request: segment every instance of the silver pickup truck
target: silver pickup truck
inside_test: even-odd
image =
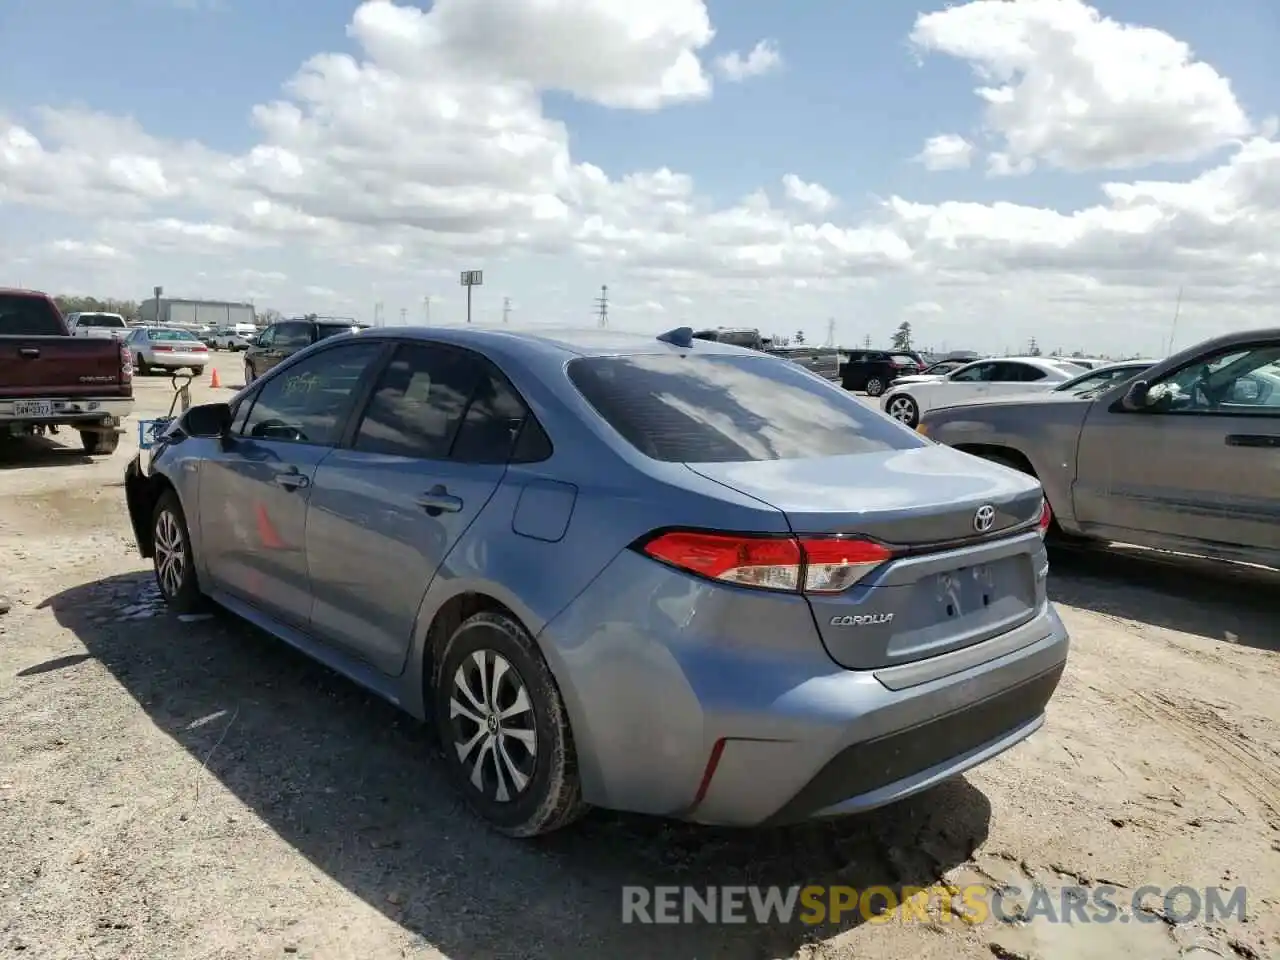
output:
[[[1090,393],[1054,392],[965,403],[928,411],[917,429],[931,439],[1038,477],[1054,513],[1054,531],[1060,536],[1112,541],[1280,568],[1280,329],[1244,331],[1209,340],[1158,363],[1136,378]]]

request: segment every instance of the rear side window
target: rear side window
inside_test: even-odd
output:
[[[811,458],[915,448],[926,442],[903,430],[844,391],[789,362],[770,357],[692,356],[579,357],[568,364],[568,377],[596,412],[633,446],[652,459],[669,462],[736,462]]]
[[[312,342],[312,330],[309,323],[297,323],[287,322],[279,325],[275,328],[275,332],[271,346],[288,348],[309,346]]]
[[[362,452],[422,459],[447,459],[479,374],[478,365],[464,352],[434,345],[414,344],[400,347],[378,381],[358,429],[353,446]]]
[[[359,332],[364,328],[356,325],[348,324],[322,324],[316,326],[317,333],[315,337],[319,340],[339,335]]]
[[[42,297],[0,294],[0,335],[15,336],[58,336],[66,333],[61,317],[50,302]]]

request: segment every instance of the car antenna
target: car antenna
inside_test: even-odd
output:
[[[676,328],[661,334],[657,338],[659,341],[671,344],[677,347],[684,348],[690,348],[693,344],[693,328],[686,326]]]

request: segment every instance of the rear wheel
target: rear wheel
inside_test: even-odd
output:
[[[890,398],[885,405],[886,412],[895,419],[910,427],[918,426],[919,416],[918,405],[910,395],[900,394]]]
[[[524,839],[559,829],[579,818],[588,809],[582,799],[573,739],[564,705],[550,670],[529,634],[509,614],[482,611],[463,622],[448,641],[434,695],[437,724],[450,772],[471,809],[503,834]]]
[[[179,614],[195,612],[204,604],[195,570],[193,554],[184,513],[176,494],[170,489],[162,494],[155,507],[152,520],[153,542],[153,563],[157,584],[168,606]]]
[[[1034,469],[1026,462],[1016,457],[996,451],[982,451],[976,455],[986,460],[1025,474],[1037,478]],[[1050,515],[1050,525],[1046,534],[1046,538],[1061,546],[1076,544],[1081,545],[1088,543],[1088,539],[1071,534],[1063,530],[1059,525],[1051,503],[1049,503]],[[1046,503],[1049,502],[1046,493]]]
[[[884,392],[885,386],[883,381],[878,377],[873,376],[867,381],[866,388],[867,395],[873,397],[878,397]]]
[[[152,369],[143,355],[139,354],[136,362],[137,371],[140,376],[150,376]]]
[[[84,430],[79,433],[83,449],[87,455],[108,455],[114,452],[118,447],[120,438],[118,434]]]

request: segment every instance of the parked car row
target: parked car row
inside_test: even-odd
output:
[[[901,377],[890,384],[881,402],[881,408],[891,416],[908,426],[915,427],[923,413],[933,408],[972,399],[1050,390],[1088,371],[1065,360],[1040,357],[1010,357],[975,361],[939,375],[923,374]]]

